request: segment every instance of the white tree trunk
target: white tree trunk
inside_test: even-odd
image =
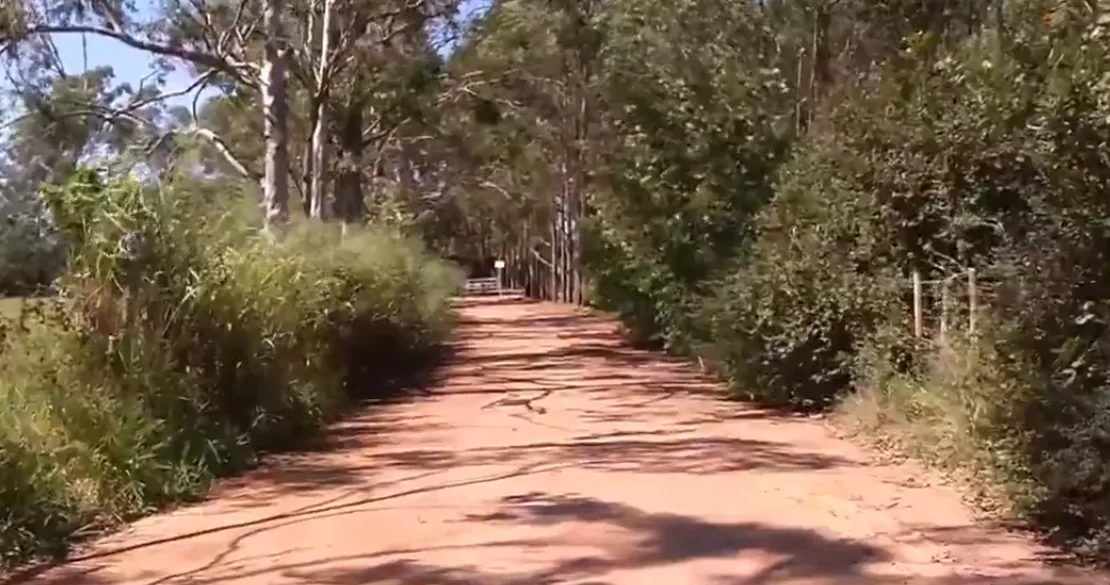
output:
[[[263,211],[265,226],[268,231],[288,222],[289,185],[288,122],[288,105],[286,87],[286,63],[285,40],[281,17],[285,0],[266,0],[263,17],[266,35],[261,72],[261,92],[264,121],[265,145],[263,183]]]
[[[303,145],[301,153],[302,163],[302,191],[303,199],[301,203],[305,217],[311,217],[313,202],[315,198],[314,193],[315,180],[314,163],[314,151],[311,139],[310,140]],[[305,45],[306,51],[306,57],[311,57],[311,49],[319,45],[319,30],[317,26],[317,9],[318,0],[313,0],[311,7],[307,12],[303,33],[307,40]],[[310,127],[314,130],[316,126],[316,113],[314,109],[310,114]]]
[[[313,195],[310,215],[315,218],[324,219],[326,212],[326,200],[325,189],[330,139],[328,133],[328,124],[326,102],[324,90],[328,82],[327,75],[330,61],[334,0],[324,0],[324,10],[322,22],[319,69],[315,96],[318,101],[312,138],[312,166],[314,170],[312,191]]]

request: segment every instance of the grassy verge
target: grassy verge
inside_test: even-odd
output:
[[[9,566],[35,557],[64,554],[74,538],[104,530],[165,505],[201,496],[213,478],[253,465],[260,453],[296,447],[355,400],[390,391],[389,381],[426,365],[425,357],[443,340],[453,323],[447,300],[459,283],[455,270],[430,257],[418,244],[382,230],[357,230],[343,237],[321,226],[301,226],[275,244],[262,237],[248,219],[200,207],[188,193],[152,193],[128,183],[104,184],[94,174],[83,174],[69,187],[49,195],[53,215],[71,245],[69,271],[59,284],[61,294],[9,327],[0,352],[0,564]]]
[[[918,349],[924,359],[912,368],[898,370],[876,350],[884,345],[867,347],[861,357],[858,389],[837,404],[837,420],[885,451],[912,457],[944,473],[965,487],[965,492],[980,510],[996,517],[1014,519],[1022,516],[1022,507],[1034,497],[1035,484],[1020,456],[1020,445],[1011,434],[1014,412],[1002,410],[1014,404],[1017,389],[1002,371],[991,365],[989,357],[973,339],[957,338]]]
[[[969,500],[990,518],[1036,527],[1049,542],[1063,547],[1084,560],[1105,564],[1110,546],[1110,476],[1105,475],[1106,393],[1054,394],[1031,366],[1004,352],[1004,338],[987,333],[980,337],[951,336],[947,341],[920,343],[914,364],[896,369],[889,358],[889,342],[875,339],[861,354],[856,392],[845,397],[837,406],[839,421],[886,451],[913,457],[944,473],[963,489]]]

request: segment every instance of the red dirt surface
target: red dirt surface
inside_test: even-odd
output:
[[[511,301],[482,300],[462,302],[463,324],[457,336],[457,355],[429,396],[370,408],[335,427],[324,450],[272,459],[264,468],[221,486],[207,503],[138,521],[128,530],[92,545],[78,560],[28,579],[33,584],[442,585],[762,585],[986,585],[1110,584],[1108,577],[1046,564],[1043,551],[1025,537],[976,523],[956,492],[934,483],[916,466],[877,463],[866,451],[838,438],[821,421],[777,415],[716,398],[719,388],[692,365],[621,346],[614,322],[565,306]],[[498,398],[534,396],[552,392],[532,404],[487,405]]]

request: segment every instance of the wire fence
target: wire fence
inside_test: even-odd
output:
[[[973,267],[953,267],[946,271],[933,271],[941,275],[925,279],[920,271],[912,271],[911,276],[912,300],[912,331],[915,338],[944,341],[951,333],[974,335],[981,331],[984,313],[987,308],[998,302],[1009,303],[1017,302],[1020,295],[1021,283],[1013,280],[1014,276]]]

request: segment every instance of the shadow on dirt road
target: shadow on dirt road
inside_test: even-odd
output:
[[[1046,552],[1024,537],[975,522],[957,493],[928,481],[928,475],[912,465],[880,465],[817,421],[780,415],[719,399],[719,388],[689,363],[623,346],[612,321],[560,305],[485,299],[459,303],[464,316],[451,359],[431,392],[372,407],[336,426],[316,451],[273,458],[266,467],[220,486],[207,503],[139,521],[130,530],[95,544],[82,558],[36,575],[24,574],[20,582],[64,584],[419,585],[763,585],[878,585],[1097,584],[1108,578],[1045,563]]]

